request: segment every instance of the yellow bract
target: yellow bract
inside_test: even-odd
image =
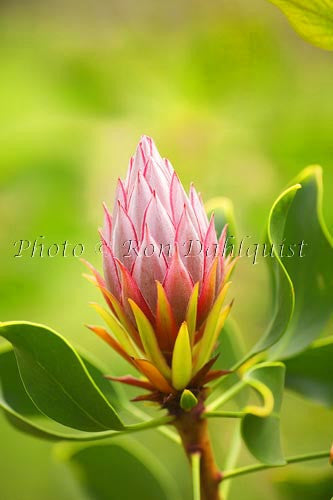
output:
[[[173,386],[178,390],[184,389],[187,385],[191,379],[192,375],[192,358],[191,347],[188,329],[186,322],[183,322],[179,330],[176,341],[174,347],[172,361],[172,382]]]
[[[200,282],[196,283],[193,289],[191,296],[189,300],[188,306],[186,314],[186,323],[187,323],[190,340],[191,346],[193,346],[194,341],[194,337],[196,329],[197,313],[197,309],[199,289],[199,283]]]
[[[202,337],[201,339],[195,347],[195,353],[196,357],[193,371],[195,375],[205,364],[209,359],[213,351],[219,332],[229,312],[231,306],[227,306],[221,313],[222,308],[225,297],[231,282],[227,282],[220,292],[208,316]]]
[[[145,315],[142,311],[132,299],[128,299],[134,315],[137,325],[142,343],[147,357],[159,370],[167,379],[171,379],[171,371],[159,347],[155,334],[154,330],[151,324]]]
[[[140,354],[134,343],[126,331],[121,324],[114,315],[110,312],[106,310],[101,306],[99,304],[93,303],[92,306],[100,315],[109,327],[111,331],[124,349],[130,356],[136,357],[140,357]]]

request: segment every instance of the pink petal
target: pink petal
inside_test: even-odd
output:
[[[136,324],[132,310],[128,301],[128,299],[132,299],[144,313],[151,322],[153,322],[154,318],[152,313],[139,288],[135,280],[131,275],[126,267],[122,263],[122,262],[117,259],[116,260],[121,280],[122,296],[122,301],[123,307],[128,317],[130,317],[135,326]]]
[[[203,267],[203,261],[204,261],[202,249],[202,244],[198,235],[188,215],[188,211],[185,204],[183,212],[176,231],[175,241],[178,245],[179,252],[183,263],[190,274],[194,284],[202,279]]]
[[[173,222],[176,228],[178,226],[183,210],[185,204],[188,211],[188,215],[192,222],[196,230],[199,232],[198,223],[195,214],[183,187],[176,173],[174,171],[172,178],[170,188],[170,201],[172,217]]]
[[[170,197],[169,192],[170,180],[170,176],[164,173],[160,165],[151,157],[147,162],[144,172],[144,176],[152,190],[156,192],[162,204],[171,217]]]
[[[114,209],[114,214],[117,209],[118,201],[125,209],[126,211],[127,207],[127,195],[122,181],[119,177],[117,184],[115,196]]]
[[[164,163],[166,167],[166,169],[168,172],[170,176],[170,178],[171,178],[174,172],[174,170],[172,166],[170,161],[166,158],[164,158]]]
[[[131,269],[135,260],[136,256],[138,241],[137,235],[132,222],[122,205],[118,201],[116,219],[114,225],[112,239],[112,248],[114,256],[124,263],[127,268]]]
[[[214,214],[212,214],[208,229],[206,233],[203,248],[204,246],[204,275],[206,276],[210,269],[212,263],[218,252],[217,239],[214,221]]]
[[[146,157],[151,156],[154,154],[158,157],[160,156],[154,142],[152,138],[146,135],[142,135],[141,138],[140,142],[142,146],[142,148],[146,156]]]
[[[218,249],[218,259],[217,280],[217,293],[220,286],[220,285],[223,281],[225,269],[225,256],[223,255],[227,234],[228,225],[226,224],[223,229],[219,240]]]
[[[121,295],[121,287],[115,260],[111,249],[109,245],[101,234],[102,242],[103,268],[103,272],[107,289],[119,300]]]
[[[151,200],[147,208],[144,218],[144,225],[148,226],[150,234],[155,241],[161,252],[167,257],[171,254],[174,244],[175,231],[169,215],[160,201],[156,193],[153,193]]]
[[[143,135],[140,142],[144,158],[145,158],[145,165],[151,159],[158,165],[160,170],[165,176],[170,185],[171,176],[169,170],[164,161],[161,157],[152,138],[148,136]]]
[[[129,161],[129,163],[126,178],[124,182],[124,187],[127,194],[129,191],[129,185],[131,181],[133,168],[134,158],[134,156],[132,156]]]
[[[112,234],[112,217],[105,203],[103,203],[104,213],[104,221],[103,232],[103,236],[107,243],[111,244]]]
[[[133,268],[132,275],[138,286],[142,294],[152,311],[155,311],[156,307],[157,295],[156,280],[163,282],[167,268],[166,262],[163,254],[159,257],[159,249],[156,243],[150,235],[147,225],[145,227],[143,239],[140,248],[139,255],[136,260]]]
[[[131,171],[128,177],[127,183],[126,187],[128,196],[131,196],[137,177],[139,172],[143,173],[148,157],[146,153],[147,147],[145,143],[143,143],[141,139],[136,149],[133,159]]]
[[[143,134],[140,141],[142,152],[146,163],[151,157],[158,164],[163,166],[164,168],[164,163],[152,138],[148,136],[144,135]]]
[[[200,235],[202,239],[206,233],[209,225],[209,222],[203,205],[202,201],[199,197],[197,192],[193,184],[191,184],[190,191],[190,201],[198,223]]]
[[[177,248],[176,248],[166,275],[163,286],[173,311],[176,320],[179,326],[185,319],[188,303],[193,287],[193,283],[189,274],[181,260]]]
[[[183,212],[183,208],[187,203],[187,197],[183,187],[176,173],[174,171],[172,178],[170,188],[170,202],[172,214],[172,220],[176,228]]]
[[[145,211],[150,201],[152,196],[152,192],[146,180],[141,172],[139,172],[135,183],[133,189],[129,203],[128,214],[134,226],[137,235],[141,238],[142,230],[142,225]]]

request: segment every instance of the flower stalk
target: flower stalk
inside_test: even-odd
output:
[[[183,411],[179,413],[173,423],[172,423],[177,430],[180,436],[184,450],[191,465],[194,457],[200,455],[200,486],[201,500],[221,500],[219,489],[219,485],[222,479],[222,475],[217,466],[214,455],[211,440],[209,434],[207,420],[202,418],[204,410],[204,405],[201,400],[197,406],[193,408],[190,412]]]
[[[286,462],[284,465],[280,465],[274,466],[262,463],[250,465],[230,470],[223,473],[223,481],[237,477],[261,471],[272,468],[283,467],[292,464],[305,462],[310,461],[317,459],[329,459],[331,453],[327,450],[323,450],[325,451],[316,452],[288,457],[286,458]]]

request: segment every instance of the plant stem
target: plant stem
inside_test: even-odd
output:
[[[329,458],[330,456],[330,452],[326,450],[324,451],[318,452],[300,455],[290,457],[286,459],[286,464],[279,466],[273,466],[265,464],[258,464],[250,465],[238,468],[233,470],[227,471],[223,473],[223,481],[228,479],[235,478],[235,477],[252,473],[272,468],[281,467],[291,464],[304,462],[309,461],[316,459]]]
[[[157,418],[133,424],[130,424],[125,427],[125,431],[132,432],[134,432],[149,429],[158,427],[169,424],[173,421],[172,417],[168,416],[164,416],[164,417]]]
[[[158,426],[156,430],[167,438],[173,442],[177,444],[181,444],[180,438],[176,432],[168,426],[164,425],[160,426]],[[132,415],[137,417],[144,421],[148,421],[151,420],[151,417],[143,411],[137,407],[132,404],[128,404],[127,400],[125,406]]]
[[[200,488],[200,464],[201,454],[198,452],[192,454],[192,474],[193,496],[193,500],[199,500],[201,499]]]
[[[227,402],[234,397],[237,393],[241,391],[245,385],[246,385],[244,381],[239,381],[229,389],[207,406],[207,412],[210,412],[215,410],[220,406],[221,406]]]
[[[179,413],[173,423],[177,430],[181,438],[184,449],[191,464],[193,455],[200,454],[200,482],[201,500],[221,500],[219,492],[219,486],[222,476],[216,464],[208,431],[208,424],[207,419],[202,419],[201,416],[204,409],[201,402],[189,412],[183,412]]]
[[[205,411],[207,412],[203,413],[202,418],[241,418],[245,416],[247,412],[239,411]]]

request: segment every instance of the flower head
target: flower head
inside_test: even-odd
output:
[[[188,196],[168,159],[161,158],[151,138],[143,136],[130,162],[126,179],[118,181],[112,216],[105,205],[104,227],[101,232],[103,259],[104,279],[92,268],[95,282],[101,290],[108,305],[107,309],[94,305],[108,326],[109,332],[103,328],[93,326],[89,327],[107,342],[143,375],[145,379],[137,379],[131,376],[116,379],[149,390],[150,394],[145,399],[161,400],[165,395],[176,394],[186,388],[198,390],[207,382],[224,373],[210,370],[216,358],[212,358],[221,329],[232,305],[223,306],[229,284],[227,280],[234,262],[231,258],[225,258],[226,227],[218,238],[214,223],[214,215],[208,220],[200,195],[192,185]]]

